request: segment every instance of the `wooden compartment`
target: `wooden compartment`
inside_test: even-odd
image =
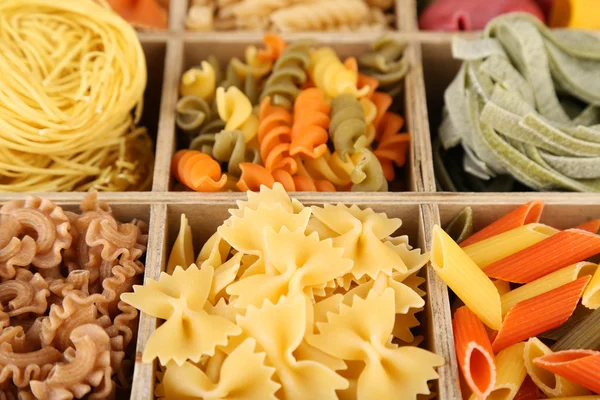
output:
[[[161,271],[165,269],[169,253],[178,233],[181,213],[186,213],[194,235],[194,247],[197,254],[203,244],[216,230],[229,215],[227,210],[236,206],[233,202],[192,201],[166,205],[162,204],[154,208],[153,222],[154,248],[152,252],[152,264],[147,266],[146,277],[156,279]],[[451,335],[450,329],[449,311],[438,305],[436,299],[447,299],[447,296],[439,296],[438,292],[445,287],[433,272],[431,267],[422,269],[422,274],[427,280],[423,287],[427,292],[425,311],[417,314],[422,324],[422,333],[426,338],[425,347],[445,357],[447,363],[438,370],[440,378],[435,384],[434,392],[439,393],[439,399],[454,399],[456,394],[453,382],[457,380],[455,364],[448,339]],[[352,203],[364,208],[370,207],[379,212],[385,212],[388,216],[401,218],[404,222],[397,233],[409,235],[412,245],[424,249],[429,247],[429,231],[432,224],[424,221],[431,217],[432,206],[409,200],[400,200],[395,202],[357,201]],[[157,364],[145,364],[141,362],[141,355],[145,344],[157,325],[156,319],[143,314],[141,318],[137,344],[138,348],[137,352],[132,399],[141,400],[154,399],[155,371]],[[324,203],[322,201],[306,201],[305,205]],[[336,201],[345,202],[345,196],[339,194]]]
[[[212,54],[218,57],[223,66],[233,57],[243,58],[245,48],[250,45],[261,46],[263,34],[256,32],[243,35],[214,33],[203,35],[186,36],[182,38],[172,38],[167,41],[167,60],[164,74],[163,89],[155,169],[153,191],[158,192],[167,192],[174,188],[174,180],[169,172],[172,155],[177,151],[177,132],[175,124],[175,106],[180,96],[178,90],[180,78],[184,71],[198,64]],[[419,67],[419,44],[399,34],[398,39],[408,42],[406,56],[411,68],[405,79],[405,87],[400,99],[400,111],[405,120],[404,130],[412,134],[411,145],[407,162],[398,175],[398,182],[390,184],[390,190],[426,191],[421,174],[426,167],[422,165],[427,159],[422,143],[429,140],[427,130],[420,122],[423,117],[424,98],[421,71]],[[359,55],[368,50],[371,43],[379,37],[378,33],[344,35],[329,33],[304,33],[293,35],[284,35],[285,39],[312,38],[319,45],[330,46],[339,54],[340,58]],[[199,194],[195,192],[196,196],[229,197],[237,195],[221,193]]]
[[[531,199],[541,198],[538,192],[538,196],[532,195],[530,199],[525,199],[506,196],[500,199],[494,195],[489,195],[472,198],[464,196],[447,201],[439,202],[433,207],[432,217],[429,222],[444,227],[462,210],[469,205],[473,211],[473,217],[474,233]],[[571,228],[580,224],[600,217],[600,203],[596,200],[583,197],[566,201],[559,197],[554,199],[544,200],[545,205],[540,222],[559,229]],[[448,398],[460,398],[460,386],[457,379],[447,381],[449,386],[447,389],[449,393],[454,393],[455,397]],[[456,366],[453,341],[453,333],[450,325],[446,339],[452,349],[450,355],[453,359],[451,363]],[[445,287],[444,290],[439,292],[439,296],[447,296],[443,306],[446,310],[447,318],[451,321],[448,292]],[[437,303],[443,303],[439,298]]]

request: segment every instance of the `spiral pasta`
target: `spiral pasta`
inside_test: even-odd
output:
[[[227,182],[227,176],[221,174],[221,167],[215,160],[208,155],[195,150],[180,150],[173,158],[171,167],[175,178],[188,187],[193,190],[203,192],[212,192],[217,191],[223,188]]]
[[[294,121],[291,133],[291,143],[289,153],[293,156],[299,154],[312,158],[319,158],[327,149],[327,143],[329,138],[328,131],[330,120],[329,115],[330,107],[326,100],[322,90],[315,88],[310,88],[302,91],[298,96],[294,104]]]
[[[210,81],[214,70],[214,96],[200,92],[195,93],[213,99],[212,103],[199,96],[183,96],[177,104],[177,127],[190,138],[189,149],[205,154],[179,152],[173,159],[172,175],[191,189],[203,191],[258,190],[261,183],[270,186],[278,182],[291,191],[312,191],[387,190],[387,184],[380,179],[394,180],[397,167],[404,166],[411,136],[401,132],[403,118],[388,111],[395,105],[393,95],[376,90],[381,86],[377,78],[359,73],[359,63],[355,57],[349,57],[342,62],[330,47],[317,48],[309,41],[304,40],[288,44],[278,35],[266,34],[263,48],[247,47],[245,62],[233,58],[223,72],[216,57],[211,56],[204,62],[202,71],[208,71]],[[266,80],[261,78],[263,69],[270,71]],[[190,159],[199,165],[193,174],[189,172],[194,168]],[[197,187],[191,182],[190,175],[195,176],[196,183]],[[246,174],[240,164],[246,164]],[[260,97],[258,107],[253,104]],[[223,171],[216,166],[222,164]]]
[[[331,115],[330,132],[335,149],[342,159],[345,160],[348,153],[353,154],[360,149],[365,147],[367,142],[366,133],[366,126],[364,109],[358,100],[352,94],[341,94],[334,99],[331,106]]]
[[[284,107],[272,105],[269,96],[261,100],[259,115],[258,141],[260,145],[260,151],[263,162],[268,171],[272,171],[276,169],[283,169],[293,175],[297,170],[297,163],[290,155],[291,132],[292,114]]]
[[[243,133],[237,130],[233,131],[224,130],[215,135],[215,141],[212,153],[213,157],[218,161],[223,163],[227,163],[227,170],[228,174],[238,177],[242,174],[239,165],[244,162],[259,163],[261,160],[258,149],[247,147],[245,142]]]
[[[196,96],[208,102],[212,100],[215,91],[216,79],[215,71],[212,65],[208,61],[203,61],[200,68],[195,67],[190,69],[184,73],[181,79],[180,90],[180,94],[183,96]]]
[[[274,65],[272,73],[267,80],[264,88],[261,94],[261,100],[266,97],[270,97],[273,104],[291,109],[294,101],[300,92],[300,88],[305,82],[307,77],[305,70],[310,64],[311,60],[309,54],[310,41],[298,41],[287,46]]]
[[[369,9],[363,1],[359,0],[322,0],[307,4],[302,4],[277,11],[271,15],[271,19],[275,27],[282,32],[301,31],[334,30],[345,28],[355,28],[368,18],[369,13]]]
[[[256,135],[258,127],[258,118],[253,114],[252,105],[246,95],[236,87],[231,87],[226,90],[222,87],[218,87],[216,93],[216,100],[218,112],[222,120],[226,122],[225,129],[230,130],[238,129],[244,133],[245,142],[249,142]]]
[[[109,191],[149,189],[153,161],[152,146],[146,130],[135,127],[141,117],[143,95],[147,78],[144,54],[136,33],[127,23],[112,12],[88,0],[68,0],[57,2],[38,0],[11,0],[0,2],[0,40],[3,58],[0,68],[2,92],[0,111],[2,115],[0,167],[0,191],[30,192],[86,190],[93,189]]]
[[[357,73],[346,67],[340,60],[333,49],[324,46],[311,54],[310,76],[317,87],[323,89],[326,95],[332,98],[344,93],[349,93],[357,97],[361,97],[365,95],[369,92],[369,88],[365,87],[359,90],[357,87],[358,77]]]
[[[241,163],[240,167],[242,174],[236,186],[242,191],[259,191],[262,185],[271,189],[276,182],[281,183],[285,190],[289,192],[299,191],[300,192],[332,192],[337,191],[335,187],[329,180],[314,180],[308,176],[304,175],[292,175],[284,169],[277,169],[269,172],[266,168],[260,165],[252,163]]]
[[[395,178],[394,164],[399,167],[403,166],[406,161],[406,156],[410,142],[410,134],[399,132],[403,125],[404,121],[402,117],[394,113],[386,112],[381,121],[380,137],[378,139],[378,143],[373,152],[379,161],[383,170],[385,178],[389,181],[393,181]]]
[[[358,62],[364,74],[379,80],[380,90],[385,92],[393,96],[399,94],[402,89],[401,83],[408,72],[408,61],[404,56],[405,44],[389,37],[384,36],[378,39],[372,46],[372,51],[363,55],[358,58]]]

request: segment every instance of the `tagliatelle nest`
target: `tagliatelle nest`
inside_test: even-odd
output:
[[[138,315],[137,310],[120,300],[120,295],[142,281],[144,265],[140,259],[147,249],[147,224],[138,220],[122,224],[113,217],[110,207],[98,201],[95,194],[89,194],[80,206],[81,213],[66,212],[48,200],[30,197],[22,201],[12,201],[0,208],[0,370],[0,399],[56,399],[79,398],[102,399],[114,397],[127,388],[130,383],[133,354],[127,354],[126,350],[134,338]]]

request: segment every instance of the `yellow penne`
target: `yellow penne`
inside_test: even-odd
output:
[[[503,350],[496,355],[496,362],[497,376],[496,383],[493,390],[487,398],[497,400],[510,400],[514,399],[526,377],[527,373],[523,358],[525,343],[518,343]],[[476,400],[475,396],[471,395],[470,400]]]
[[[484,268],[489,265],[508,256],[518,252],[539,242],[560,231],[546,225],[537,223],[531,223],[494,236],[465,247],[464,250],[469,256],[480,268]]]
[[[598,265],[590,262],[580,262],[547,275],[532,282],[522,286],[507,293],[501,295],[502,311],[503,317],[514,306],[520,302],[548,292],[566,284],[572,282],[585,275],[593,275],[598,268]]]
[[[552,398],[557,397],[585,396],[590,394],[590,391],[562,377],[535,365],[533,361],[535,358],[552,353],[552,350],[535,337],[528,340],[525,345],[523,355],[525,363],[525,367],[529,376],[545,395]]]
[[[486,275],[452,239],[445,231],[436,225],[433,230],[432,251],[432,264],[437,273],[441,278],[474,313],[489,327],[495,330],[499,329],[502,323],[500,295],[494,284]]]
[[[510,282],[501,280],[493,280],[493,282],[498,291],[501,296],[511,291]]]
[[[596,269],[596,271],[586,289],[582,297],[582,304],[588,308],[592,309],[596,309],[600,307],[600,269]]]

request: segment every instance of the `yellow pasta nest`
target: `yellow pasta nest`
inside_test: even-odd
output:
[[[2,150],[0,154],[0,191],[28,192],[86,190],[92,189],[114,191],[148,189],[153,161],[152,144],[145,129],[135,127],[141,118],[142,103],[147,77],[144,54],[134,29],[111,11],[90,0],[7,0],[0,2],[0,37],[2,60],[0,64],[0,85],[2,89],[0,104],[0,139]]]
[[[184,215],[167,268],[157,281],[150,281],[121,296],[126,302],[151,315],[166,320],[152,335],[143,351],[143,362],[152,362],[157,356],[165,369],[160,374],[156,395],[165,399],[178,399],[235,398],[272,399],[328,399],[347,398],[370,399],[416,399],[419,394],[430,394],[428,381],[437,378],[435,368],[443,364],[443,358],[418,347],[421,338],[413,336],[411,329],[419,324],[414,315],[424,308],[424,293],[419,287],[425,280],[416,274],[428,262],[428,255],[410,247],[406,236],[392,237],[402,222],[369,209],[339,205],[307,207],[289,198],[281,185],[276,184],[273,189],[262,188],[260,193],[248,192],[248,201],[239,202],[239,206],[207,242],[194,262],[192,231]]]

